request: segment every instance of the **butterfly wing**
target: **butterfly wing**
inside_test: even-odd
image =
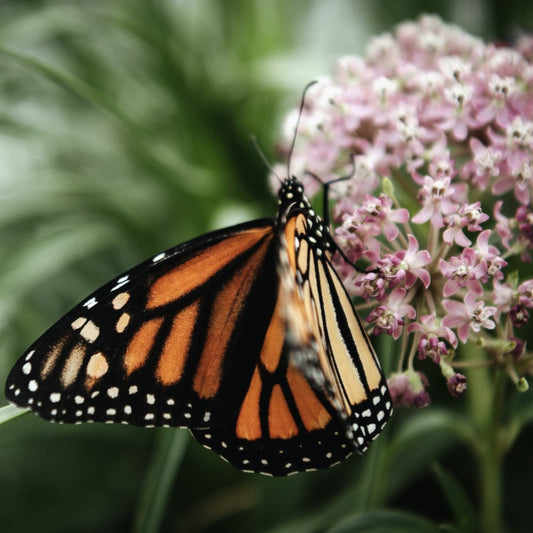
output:
[[[344,420],[348,436],[354,448],[361,453],[365,451],[370,441],[376,437],[392,414],[392,404],[386,381],[376,354],[350,299],[330,260],[331,252],[335,245],[326,246],[329,235],[319,220],[306,217],[305,212],[297,214],[289,219],[284,233],[287,250],[286,273],[283,277],[293,283],[301,297],[302,304],[301,317],[296,320],[309,330],[300,334],[301,338],[314,338],[311,342],[297,341],[290,355],[292,363],[303,370],[306,377],[314,387],[325,391],[333,405]],[[297,347],[311,345],[317,348],[301,350]]]
[[[236,409],[237,393],[224,394],[237,380],[248,381],[253,369],[254,355],[274,306],[276,282],[272,244],[274,233],[273,220],[265,219],[214,232],[180,245],[145,262],[102,287],[55,324],[23,354],[10,373],[6,386],[6,398],[20,407],[27,407],[45,419],[56,422],[119,422],[144,426],[171,426],[206,427],[216,411]]]
[[[391,401],[385,379],[373,348],[346,292],[330,261],[330,248],[326,230],[316,216],[312,224],[318,231],[311,229],[305,210],[291,214],[281,218],[276,239],[276,269],[279,281],[275,305],[252,376],[234,422],[226,426],[215,424],[207,428],[193,428],[193,435],[206,446],[210,447],[242,470],[280,475],[329,467],[343,460],[355,450],[362,453],[381,430],[391,415]]]
[[[198,441],[217,452],[241,470],[281,476],[298,472],[326,468],[341,461],[353,452],[354,444],[347,432],[346,422],[338,407],[332,403],[330,394],[324,385],[328,379],[322,375],[309,379],[311,371],[305,366],[314,358],[321,342],[308,328],[307,316],[301,295],[290,271],[282,228],[276,239],[276,269],[279,279],[276,292],[275,305],[270,317],[258,356],[254,358],[254,366],[251,380],[247,381],[244,395],[239,394],[240,406],[236,412],[227,414],[231,424],[214,423],[208,428],[193,428],[192,432]],[[296,359],[295,354],[301,354],[311,351],[313,356]],[[322,370],[317,365],[313,368],[321,375]]]
[[[211,233],[159,254],[102,287],[60,320],[29,348],[11,371],[6,386],[7,399],[51,421],[77,423],[93,421],[147,426],[177,426],[189,428],[197,440],[242,470],[277,475],[329,467],[356,450],[363,451],[390,416],[390,400],[379,364],[346,292],[329,261],[329,240],[318,233],[327,231],[305,201],[303,212],[283,208],[284,199],[294,201],[294,193],[283,191],[282,213],[277,223],[267,218]]]

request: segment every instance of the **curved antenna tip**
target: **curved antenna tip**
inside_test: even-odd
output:
[[[305,99],[308,91],[312,86],[318,83],[318,80],[312,80],[305,86],[302,95],[296,124],[294,134],[289,151],[287,158],[287,177],[291,178],[291,172],[290,168],[292,156],[294,151],[296,140],[305,103]]]

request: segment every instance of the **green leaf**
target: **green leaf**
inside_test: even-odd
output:
[[[20,416],[28,413],[30,409],[22,409],[16,406],[10,404],[0,408],[0,424],[10,421]]]
[[[328,533],[431,533],[435,533],[437,526],[429,521],[413,514],[397,511],[384,511],[376,511],[359,514],[348,519],[342,523],[328,530]]]
[[[179,429],[173,429],[160,432],[159,438],[144,486],[140,496],[133,528],[134,533],[155,533],[159,531],[170,495],[173,482],[184,454],[189,437],[187,432]]]
[[[404,421],[391,443],[388,453],[388,489],[389,497],[392,497],[420,476],[426,473],[428,468],[445,452],[457,444],[459,440],[465,440],[470,439],[470,431],[466,426],[466,422],[462,415],[432,408],[411,412],[410,418]]]
[[[476,515],[472,504],[466,491],[452,474],[448,472],[438,465],[434,465],[433,469],[439,483],[459,527],[459,531],[463,533],[469,533],[475,530]]]

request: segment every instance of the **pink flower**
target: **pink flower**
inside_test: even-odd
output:
[[[464,220],[464,222],[470,232],[478,231],[482,230],[481,224],[489,220],[489,216],[483,212],[481,206],[481,202],[478,201],[472,204],[464,203],[459,209],[459,214]]]
[[[479,234],[475,248],[477,259],[478,259],[481,271],[485,270],[485,274],[481,276],[481,280],[484,284],[491,278],[499,280],[503,279],[502,269],[507,266],[507,262],[501,258],[499,250],[494,246],[488,244],[489,239],[491,234],[491,230],[485,230]]]
[[[430,283],[430,275],[428,271],[422,268],[431,262],[431,256],[427,250],[418,252],[418,240],[412,235],[408,235],[408,250],[401,249],[392,254],[387,254],[381,259],[377,259],[374,254],[368,254],[368,256],[376,266],[381,276],[387,283],[388,287],[394,287],[402,282],[407,289],[412,288],[419,278],[426,289]]]
[[[511,226],[511,220],[507,217],[501,213],[503,202],[500,200],[495,203],[494,208],[494,216],[496,223],[495,228],[502,242],[503,246],[507,249],[511,248],[510,242],[513,237],[513,234]]]
[[[457,397],[461,395],[466,391],[467,387],[467,381],[466,377],[462,374],[458,373],[454,373],[447,381],[447,386],[448,390],[453,397]]]
[[[487,347],[486,365],[498,364],[521,391],[524,378],[533,366],[533,356],[523,340],[519,358],[512,350],[533,309],[533,281],[519,263],[532,260],[533,247],[533,38],[525,39],[515,48],[486,43],[432,16],[423,16],[417,21],[400,24],[393,33],[373,39],[364,57],[348,56],[340,59],[332,76],[323,78],[307,95],[291,163],[293,171],[312,171],[326,181],[350,175],[350,179],[332,182],[331,193],[335,240],[348,260],[358,266],[357,271],[338,254],[333,255],[336,266],[350,293],[362,300],[374,334],[387,334],[398,340],[398,373],[391,383],[397,402],[415,405],[412,375],[417,376],[419,392],[426,394],[414,369],[419,359],[430,359],[439,365],[451,395],[466,391],[465,377],[455,369],[471,342]],[[319,190],[316,179],[309,179],[307,191],[311,194]],[[287,153],[294,130],[294,113],[291,132],[282,143]]]
[[[494,288],[492,294],[492,298],[493,302],[497,307],[499,313],[507,313],[510,309],[513,304],[514,300],[514,292],[510,284],[506,283],[500,283],[499,280],[494,280]]]
[[[429,272],[425,269],[423,267],[428,265],[432,259],[430,253],[426,250],[418,251],[420,245],[414,236],[409,234],[408,237],[408,249],[405,251],[401,250],[397,252],[397,256],[402,262],[402,267],[405,271],[405,287],[408,289],[414,285],[417,279],[420,279],[426,289],[429,287],[431,281]]]
[[[386,285],[385,281],[376,271],[370,271],[360,276],[353,281],[354,290],[353,292],[357,295],[367,300],[374,298],[381,302],[385,295]]]
[[[463,230],[468,224],[465,217],[461,217],[457,212],[453,214],[449,215],[444,220],[446,228],[442,236],[444,241],[447,245],[451,246],[455,243],[459,246],[465,247],[471,245],[471,240],[467,238],[463,231]]]
[[[443,300],[443,306],[449,313],[442,319],[442,325],[453,329],[457,329],[459,339],[465,344],[472,330],[477,333],[483,328],[491,330],[495,328],[495,323],[491,318],[497,312],[497,308],[492,306],[485,306],[485,302],[476,299],[476,293],[470,292],[464,297],[464,303],[453,300]]]
[[[454,349],[457,345],[457,339],[451,328],[439,325],[440,320],[433,315],[425,315],[420,318],[420,322],[411,323],[408,327],[408,332],[419,332],[421,335],[418,345],[418,354],[420,359],[431,358],[435,363],[439,363],[442,357],[448,356],[448,350],[444,341],[447,341]]]
[[[423,223],[431,220],[431,224],[439,228],[444,227],[443,215],[448,215],[454,212],[458,209],[458,204],[452,200],[455,190],[451,184],[450,178],[434,179],[427,175],[424,179],[424,184],[418,195],[418,199],[423,207],[412,219],[414,223]]]
[[[387,300],[371,312],[367,318],[367,321],[375,324],[373,332],[377,335],[384,333],[390,334],[395,339],[399,338],[402,328],[405,323],[404,318],[414,319],[416,313],[415,309],[410,305],[405,302],[406,290],[398,287],[391,292]]]
[[[391,395],[394,407],[427,407],[431,402],[429,395],[425,390],[428,385],[428,381],[425,375],[420,372],[415,372],[411,370],[402,373],[394,374],[388,379],[388,385]]]
[[[409,212],[405,209],[392,209],[392,200],[383,193],[377,198],[367,194],[364,202],[358,210],[358,213],[363,221],[368,224],[377,226],[376,230],[376,234],[383,234],[389,240],[395,239],[398,235],[399,230],[396,224],[401,223],[406,223],[409,218]]]
[[[533,307],[533,280],[528,280],[523,282],[519,285],[517,290],[519,302],[526,307],[531,308]]]
[[[463,234],[463,229],[466,228],[471,232],[482,230],[481,224],[489,219],[489,216],[482,211],[480,201],[473,204],[463,204],[459,209],[457,213],[448,216],[445,220],[446,229],[443,234],[443,238],[444,242],[451,246],[454,242],[460,246],[466,247],[470,245],[471,241]]]
[[[465,287],[470,291],[478,295],[482,294],[483,290],[482,286],[479,280],[485,276],[486,272],[486,265],[479,263],[475,251],[471,248],[465,248],[460,256],[455,256],[451,257],[449,262],[442,259],[439,262],[439,268],[443,274],[448,280],[444,286],[443,295],[448,297],[454,294],[461,288]]]
[[[502,158],[502,152],[490,146],[488,147],[484,146],[478,138],[474,137],[470,140],[470,147],[474,157],[472,161],[464,165],[461,173],[465,177],[472,176],[472,183],[481,189],[485,189],[490,181],[491,177],[500,175],[500,170],[499,165]]]

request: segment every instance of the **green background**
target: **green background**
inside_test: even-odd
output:
[[[114,276],[147,257],[211,229],[262,216],[274,216],[276,204],[266,179],[268,172],[252,141],[253,135],[269,161],[274,161],[284,113],[297,104],[306,82],[330,72],[337,56],[362,53],[372,37],[424,12],[436,13],[482,38],[504,42],[532,28],[533,9],[522,1],[427,2],[262,0],[198,1],[129,0],[39,1],[3,0],[0,4],[0,378],[2,384],[13,362],[36,337],[84,296]],[[447,523],[457,531],[473,531],[478,497],[477,479],[467,450],[449,430],[467,399],[452,401],[435,385],[431,410],[400,412],[364,459],[356,456],[331,470],[276,479],[240,473],[192,441],[185,431],[92,425],[72,427],[53,425],[28,415],[0,427],[0,532],[14,532],[221,531],[372,531],[370,524],[381,524],[385,531],[433,531],[432,523]],[[533,530],[533,519],[528,497],[533,468],[531,427],[519,438],[505,462],[504,519],[512,531]]]

